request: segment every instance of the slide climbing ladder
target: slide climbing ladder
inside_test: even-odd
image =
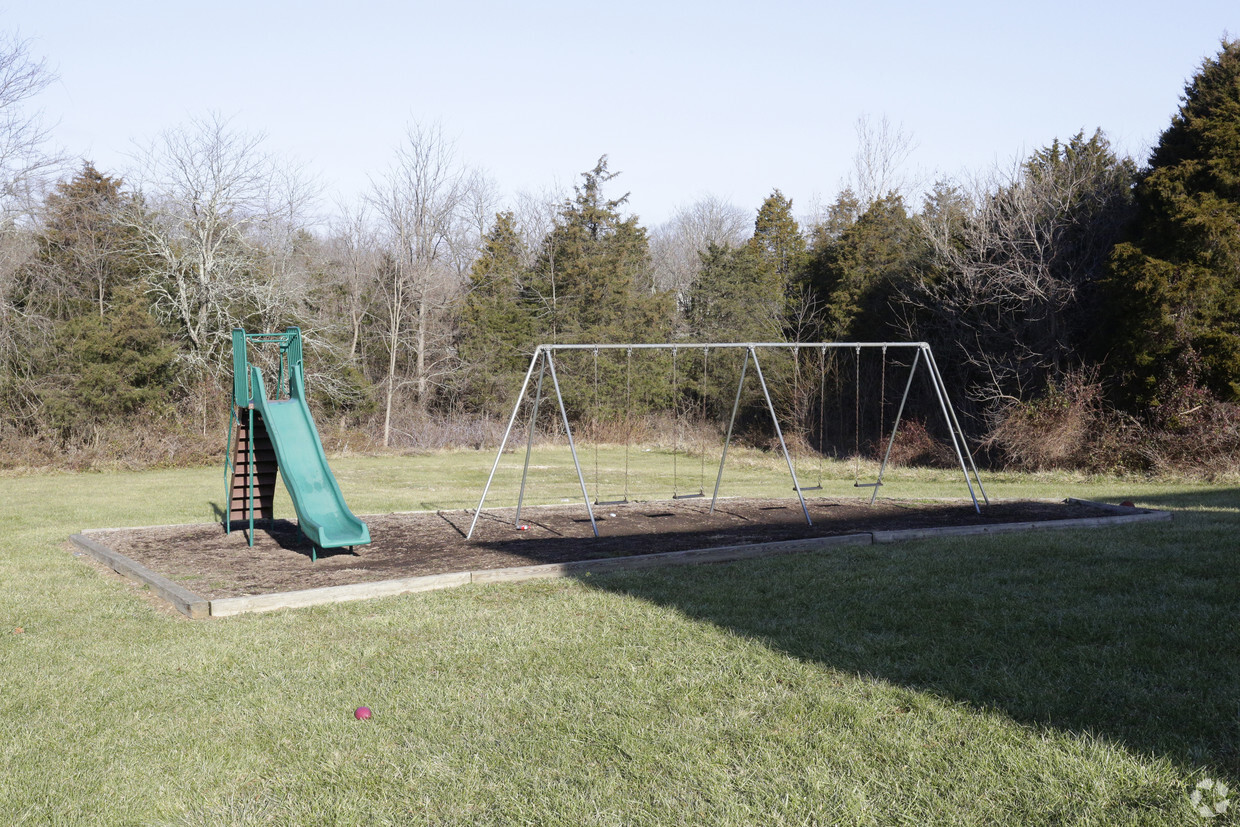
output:
[[[274,500],[278,468],[275,451],[260,414],[253,416],[253,478],[250,477],[250,435],[248,409],[237,409],[234,413],[237,421],[234,427],[231,451],[232,461],[229,514],[230,529],[248,527],[252,511],[255,520],[268,522],[274,519]]]

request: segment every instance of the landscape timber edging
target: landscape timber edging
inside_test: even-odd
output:
[[[74,544],[126,577],[148,584],[152,590],[190,618],[197,619],[297,608],[457,587],[468,584],[505,583],[581,576],[664,566],[725,562],[815,551],[836,546],[884,544],[922,539],[1046,530],[1092,528],[1141,522],[1172,520],[1172,512],[1114,505],[1070,498],[1065,502],[1098,507],[1114,512],[1113,516],[998,524],[881,531],[628,556],[495,569],[436,574],[381,581],[208,600],[193,593],[165,577],[85,536],[87,530],[69,537]]]
[[[449,588],[468,584],[471,580],[470,571],[419,576],[390,580],[322,587],[293,591],[215,599],[210,601],[210,616],[219,617],[289,608],[296,608]]]
[[[871,534],[865,533],[705,549],[689,550],[622,557],[440,574],[261,595],[223,598],[210,601],[210,615],[216,617],[363,599],[447,588],[473,583],[499,583],[571,577],[660,566],[696,564],[706,562],[724,562],[756,557],[806,552],[839,545],[871,545]]]
[[[979,535],[1030,531],[1063,530],[1078,528],[1092,528],[1142,522],[1172,520],[1171,512],[1109,505],[1071,498],[1070,503],[1102,507],[1108,510],[1121,509],[1123,513],[1117,513],[1112,516],[967,526],[954,526],[934,528],[872,532],[875,544],[882,544],[938,537]]]
[[[179,611],[192,619],[201,619],[210,615],[210,601],[192,592],[171,580],[143,566],[130,558],[111,549],[79,532],[69,538],[74,545],[123,576],[147,585],[157,594]]]

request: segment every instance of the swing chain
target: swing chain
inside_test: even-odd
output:
[[[703,368],[701,384],[701,420],[698,428],[705,429],[708,414],[707,407],[708,385],[707,379],[708,369],[708,359],[709,347],[703,347]],[[704,440],[701,445],[701,463],[699,485],[699,493],[704,493],[706,458],[706,445]]]
[[[881,350],[882,366],[880,385],[880,395],[879,399],[880,417],[880,422],[876,450],[881,450],[882,445],[885,433],[885,386],[887,370],[887,346],[884,344]]]
[[[818,450],[819,454],[817,486],[822,489],[825,462],[826,430],[825,388],[827,380],[827,370],[826,349],[824,345],[820,350],[820,368],[819,401],[819,439]]]
[[[801,441],[802,425],[801,418],[800,381],[799,342],[793,345],[794,366],[791,422],[792,426],[790,444],[795,484],[799,488],[799,456],[798,445]]]
[[[859,482],[859,465],[860,453],[859,442],[860,420],[860,395],[859,391],[861,378],[860,359],[861,349],[858,345],[855,350],[855,382],[854,389],[855,403],[854,426],[854,486]]]
[[[632,439],[631,398],[631,370],[632,348],[626,349],[626,378],[625,401],[625,426],[626,438],[625,447],[624,500],[627,504],[629,500],[629,452]]]
[[[593,436],[594,460],[594,481],[595,495],[594,499],[596,503],[600,501],[599,490],[600,483],[599,456],[599,427],[600,409],[598,351],[597,346],[593,351],[594,408]]]
[[[678,454],[680,438],[679,391],[677,365],[677,358],[678,348],[672,347],[672,393],[673,415],[673,432],[674,436],[673,449],[673,499],[678,499]]]

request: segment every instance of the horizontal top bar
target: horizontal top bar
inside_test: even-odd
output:
[[[929,344],[922,342],[747,342],[717,343],[680,342],[676,343],[656,343],[640,344],[636,343],[612,344],[540,344],[535,351],[544,350],[552,351],[563,350],[690,349],[711,348],[715,349],[764,348],[832,348],[836,349],[851,348],[910,348],[927,349]]]

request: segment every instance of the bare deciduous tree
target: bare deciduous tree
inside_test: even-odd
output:
[[[274,329],[300,309],[305,288],[304,272],[296,266],[295,248],[313,192],[293,168],[284,164],[263,149],[264,135],[233,130],[227,120],[214,113],[165,132],[141,151],[135,181],[136,197],[121,218],[132,230],[136,255],[140,258],[155,312],[174,329],[183,346],[179,354],[201,405],[204,429],[219,375],[226,370],[232,328]]]
[[[341,205],[338,216],[331,229],[328,244],[332,272],[339,292],[340,310],[348,327],[346,338],[348,342],[347,359],[351,362],[357,359],[364,323],[371,312],[375,300],[374,289],[379,270],[379,247],[377,235],[366,204],[354,206]]]
[[[24,210],[31,206],[29,198],[31,192],[63,159],[46,151],[49,135],[40,112],[28,109],[28,103],[56,79],[43,60],[34,58],[30,53],[28,43],[10,34],[0,34],[0,204],[8,215],[12,209]]]
[[[527,268],[533,267],[547,237],[554,227],[564,204],[568,197],[568,191],[561,186],[548,188],[536,193],[522,192],[518,194],[514,211],[517,226],[522,242],[523,257],[521,264]]]
[[[678,209],[670,220],[656,228],[651,235],[650,248],[654,274],[655,290],[673,291],[682,305],[701,268],[701,254],[712,244],[724,248],[734,248],[740,246],[752,232],[753,218],[747,211],[713,196],[707,196],[692,204]]]
[[[16,417],[28,417],[38,406],[28,387],[32,368],[28,360],[32,344],[46,336],[49,322],[38,311],[19,300],[18,293],[22,288],[20,274],[36,250],[28,225],[28,219],[34,206],[32,195],[62,160],[47,150],[48,133],[39,111],[29,108],[30,102],[55,79],[43,60],[31,56],[27,42],[10,34],[0,36],[0,384],[5,386],[7,414]]]
[[[903,299],[931,324],[925,333],[957,349],[955,360],[970,366],[969,395],[988,409],[1038,394],[1048,382],[1080,364],[1080,348],[1098,318],[1090,292],[1101,275],[1109,252],[1131,212],[1132,161],[1117,158],[1099,131],[1091,140],[1079,135],[1065,146],[1057,141],[1007,173],[973,185],[971,193],[941,185],[932,195],[919,223],[931,248],[932,271],[910,285]]]
[[[295,303],[303,285],[290,276],[285,257],[311,193],[262,148],[264,135],[234,131],[226,120],[215,114],[164,133],[142,152],[136,182],[138,196],[125,218],[135,232],[156,311],[176,328],[186,346],[185,357],[209,373],[217,372],[220,354],[229,346],[231,328],[250,322],[260,327],[276,323],[282,309]]]
[[[501,200],[498,186],[492,177],[478,170],[469,170],[466,174],[462,202],[458,217],[458,229],[451,234],[453,264],[461,281],[465,281],[476,257],[482,240],[490,228],[500,207]]]
[[[384,384],[384,446],[391,442],[393,404],[402,385],[413,385],[416,405],[424,410],[430,401],[432,387],[439,383],[448,369],[448,333],[443,324],[446,309],[462,288],[464,270],[458,260],[467,246],[461,236],[470,224],[462,219],[470,202],[471,175],[457,160],[454,145],[444,137],[439,127],[411,126],[386,177],[374,182],[368,200],[376,214],[384,260],[377,286],[382,316],[382,334],[388,358]],[[409,353],[412,363],[407,371],[401,371],[402,355]]]
[[[858,144],[853,161],[853,170],[849,185],[856,195],[863,211],[876,201],[892,193],[908,198],[915,183],[904,167],[916,146],[912,136],[901,126],[893,126],[884,115],[876,124],[866,114],[857,119],[855,127]]]

